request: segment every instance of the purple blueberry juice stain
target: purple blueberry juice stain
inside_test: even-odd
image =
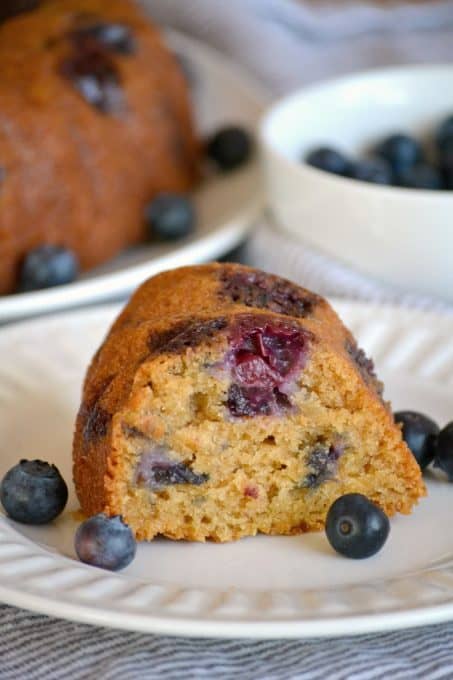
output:
[[[227,321],[224,317],[212,319],[204,319],[190,318],[177,323],[168,329],[162,332],[155,332],[151,334],[148,340],[148,347],[151,352],[179,353],[188,348],[193,348],[205,341],[213,338],[216,333],[227,327]]]
[[[308,291],[304,291],[297,286],[286,280],[263,272],[236,271],[226,270],[221,273],[220,277],[222,284],[220,294],[229,298],[234,302],[251,307],[266,309],[276,313],[301,318],[308,316],[312,313],[315,306],[321,302],[320,297]]]
[[[135,471],[134,482],[139,486],[144,486],[154,491],[158,491],[168,486],[173,485],[188,484],[198,486],[208,481],[209,477],[207,474],[200,474],[196,473],[185,463],[172,459],[166,446],[156,445],[150,450],[143,453],[137,466]]]
[[[326,481],[334,479],[337,471],[338,461],[341,456],[344,452],[344,447],[340,445],[332,445],[328,446],[322,445],[318,445],[308,454],[307,463],[310,471],[303,480],[300,486],[303,488],[313,489],[318,487]]]
[[[231,377],[231,384],[229,388],[226,402],[231,415],[236,417],[280,414],[291,407],[290,395],[293,390],[296,375],[305,365],[308,354],[308,347],[311,334],[295,325],[262,316],[252,316],[244,315],[232,331],[230,338],[230,348],[225,359],[225,366]]]

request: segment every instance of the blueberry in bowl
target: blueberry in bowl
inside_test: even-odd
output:
[[[391,166],[396,175],[407,169],[412,167],[424,160],[424,153],[421,143],[414,137],[404,133],[397,133],[389,136],[380,142],[374,150],[375,154],[385,159]]]
[[[380,185],[392,185],[393,181],[393,172],[390,164],[385,159],[377,157],[358,161],[352,164],[350,175],[353,179]]]
[[[306,163],[320,170],[334,174],[345,176],[349,174],[351,166],[350,162],[344,154],[337,150],[327,146],[316,148],[309,152],[305,159]]]
[[[447,143],[453,139],[453,115],[450,115],[442,121],[437,130],[435,139],[437,148],[441,153]]]
[[[397,176],[397,182],[399,186],[407,188],[416,189],[439,190],[443,188],[443,183],[442,174],[439,169],[425,163],[420,163],[401,170]]]

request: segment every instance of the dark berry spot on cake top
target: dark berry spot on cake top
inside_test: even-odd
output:
[[[299,287],[284,279],[262,272],[234,271],[227,269],[220,276],[222,284],[221,295],[226,296],[234,302],[251,307],[266,309],[276,313],[302,318],[311,314],[315,305],[322,300],[316,295],[307,291],[302,291]]]
[[[134,53],[136,49],[136,43],[130,27],[123,24],[117,23],[95,22],[79,28],[72,33],[72,36],[75,41],[93,41],[116,53],[124,55],[130,55]]]
[[[374,368],[374,364],[371,358],[368,357],[362,348],[358,347],[354,340],[347,339],[345,347],[348,354],[355,364],[365,382],[369,385],[373,387],[378,395],[382,397],[383,390],[383,386],[377,377]]]
[[[222,317],[214,319],[187,319],[174,325],[174,326],[164,332],[151,334],[148,341],[148,346],[151,352],[172,353],[179,353],[188,348],[194,348],[204,341],[213,337],[218,331],[222,330],[227,326],[227,322],[225,318]]]
[[[158,491],[169,485],[189,484],[198,486],[206,482],[210,477],[206,474],[199,474],[193,471],[190,466],[183,462],[179,461],[173,459],[168,449],[163,446],[157,445],[151,450],[143,453],[136,468],[135,475],[135,483],[139,486],[145,486],[154,491]]]
[[[72,42],[71,54],[61,63],[60,71],[63,76],[72,82],[75,88],[87,102],[103,113],[112,113],[122,109],[123,97],[118,69],[108,49],[99,41],[78,31],[71,34]]]
[[[266,317],[244,315],[232,331],[230,338],[230,347],[225,362],[232,381],[228,391],[227,405],[232,416],[244,416],[267,415],[280,413],[291,406],[290,396],[296,374],[305,364],[308,353],[308,346],[311,334],[291,324]]]
[[[344,452],[344,448],[338,444],[329,446],[320,444],[313,449],[308,456],[307,461],[307,465],[310,471],[303,480],[301,486],[304,488],[316,488],[326,481],[334,479],[337,469],[338,460]]]

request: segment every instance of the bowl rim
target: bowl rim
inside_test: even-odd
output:
[[[380,67],[351,72],[337,77],[327,78],[297,89],[277,99],[263,114],[258,123],[258,138],[261,149],[277,158],[279,162],[287,166],[288,171],[302,174],[309,173],[313,180],[320,181],[333,186],[337,185],[345,190],[353,191],[378,192],[381,197],[394,199],[398,197],[411,200],[424,200],[449,203],[453,202],[453,190],[437,189],[419,189],[375,184],[368,182],[327,172],[311,166],[302,159],[298,161],[291,158],[286,154],[273,142],[269,133],[269,127],[282,110],[290,107],[301,99],[315,95],[331,87],[343,86],[365,78],[378,79],[385,77],[411,76],[447,73],[453,77],[453,63],[439,63],[435,64],[414,64]]]

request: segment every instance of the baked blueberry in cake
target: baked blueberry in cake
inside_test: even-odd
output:
[[[22,0],[16,3],[7,2],[0,16],[7,19],[0,24],[0,294],[14,291],[19,281],[21,268],[28,254],[42,247],[58,247],[72,251],[82,269],[88,269],[112,257],[125,247],[146,239],[143,213],[147,204],[161,192],[186,193],[198,180],[200,146],[195,133],[186,80],[176,59],[168,49],[159,33],[131,0]]]
[[[159,534],[178,539],[227,541],[255,534],[293,534],[323,528],[329,507],[338,497],[349,493],[364,494],[390,516],[397,512],[408,513],[425,492],[420,469],[405,443],[385,400],[372,363],[324,299],[286,280],[241,265],[213,264],[179,269],[160,274],[142,284],[118,318],[88,368],[74,441],[74,479],[81,506],[85,514],[121,515],[139,539],[150,539]]]

